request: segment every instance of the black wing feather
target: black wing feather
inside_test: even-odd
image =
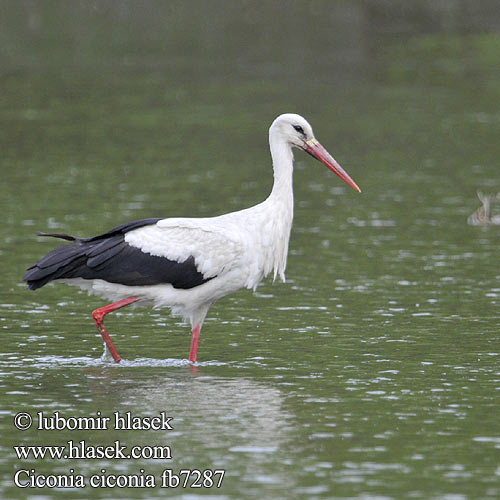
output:
[[[87,254],[88,258],[87,265],[92,268],[95,269],[104,264],[110,259],[123,251],[124,247],[123,234],[118,236],[114,236],[95,245]]]
[[[187,289],[199,286],[214,277],[207,278],[197,270],[193,255],[187,258],[184,263],[148,254],[139,249],[128,244],[124,239],[126,232],[145,226],[155,224],[160,218],[139,220],[120,225],[105,233],[91,238],[75,238],[65,235],[65,239],[75,239],[72,243],[60,246],[50,252],[27,270],[23,278],[34,291],[52,280],[77,278],[90,279],[100,279],[113,283],[134,286],[143,286],[169,283],[176,288]],[[55,238],[64,236],[54,233]]]

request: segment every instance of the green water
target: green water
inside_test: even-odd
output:
[[[2,2],[0,9],[0,169],[2,180],[0,246],[2,269],[0,300],[1,341],[0,496],[6,499],[98,498],[337,499],[491,499],[500,497],[500,451],[498,334],[500,290],[498,263],[499,228],[469,226],[466,218],[480,206],[475,191],[500,192],[500,16],[494,2],[449,2],[446,8],[419,1],[403,8],[399,2],[140,2]],[[265,281],[255,294],[243,290],[218,302],[210,311],[200,340],[199,367],[187,365],[190,330],[163,311],[123,309],[105,320],[123,360],[120,366],[101,360],[102,343],[89,313],[103,302],[59,283],[31,293],[21,281],[23,271],[56,244],[36,236],[37,230],[91,236],[126,221],[146,217],[211,216],[261,202],[270,191],[272,179],[267,142],[267,126],[282,112],[298,112],[310,120],[319,139],[364,190],[359,195],[307,155],[295,153],[295,215],[285,284]],[[13,445],[64,445],[70,440],[90,445],[170,446],[172,459],[17,459]],[[37,411],[51,416],[56,410],[66,417],[124,414],[172,417],[173,430],[36,430]],[[221,488],[159,488],[164,469],[226,470]],[[88,483],[83,489],[18,488],[12,479],[18,469],[35,469],[37,474],[82,474]],[[156,488],[92,488],[88,482],[93,474],[139,474],[155,476]],[[30,412],[36,424],[24,432],[13,427],[13,415]]]

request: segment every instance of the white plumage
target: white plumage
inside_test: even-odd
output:
[[[262,280],[271,273],[284,281],[289,241],[293,215],[293,194],[292,185],[293,163],[292,147],[301,148],[317,158],[355,189],[360,190],[349,176],[315,139],[310,124],[302,117],[295,114],[283,114],[275,120],[269,129],[269,140],[273,164],[274,180],[272,192],[266,200],[253,207],[211,218],[167,218],[124,232],[123,237],[125,244],[145,254],[181,264],[193,257],[196,270],[207,281],[188,288],[177,288],[166,282],[136,286],[99,278],[97,273],[93,279],[63,276],[54,278],[82,288],[93,294],[100,295],[112,301],[125,301],[151,305],[156,308],[169,307],[173,314],[181,316],[192,324],[193,332],[190,360],[196,361],[198,337],[203,321],[211,305],[223,296],[242,288],[255,289]],[[104,326],[94,317],[103,336]],[[112,305],[103,311],[102,316],[113,309]]]

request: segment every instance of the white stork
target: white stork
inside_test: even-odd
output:
[[[71,243],[55,248],[25,272],[24,278],[30,289],[35,290],[54,280],[77,286],[114,302],[93,311],[93,318],[114,360],[120,363],[120,357],[103,323],[104,315],[128,304],[151,305],[155,308],[169,307],[172,313],[190,321],[192,334],[189,362],[196,363],[200,330],[209,308],[220,298],[243,287],[255,290],[262,279],[272,272],[284,281],[293,210],[292,176],[293,172],[293,146],[302,149],[320,161],[354,189],[360,192],[360,188],[315,138],[310,124],[298,114],[282,114],[274,120],[269,130],[269,140],[274,172],[274,183],[271,193],[265,201],[253,207],[211,218],[151,218],[125,223],[103,234],[88,238],[78,238],[63,234],[38,233],[44,236],[53,236],[71,241]]]

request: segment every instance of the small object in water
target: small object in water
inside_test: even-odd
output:
[[[467,220],[468,224],[477,226],[496,225],[500,225],[500,215],[491,215],[491,204],[500,201],[500,192],[494,195],[485,194],[478,190],[477,193],[478,197],[482,204],[474,213],[469,216]]]

